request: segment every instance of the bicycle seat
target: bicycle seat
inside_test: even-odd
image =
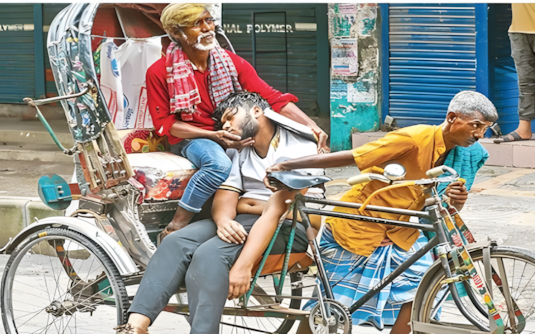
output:
[[[268,174],[267,176],[270,182],[278,182],[282,184],[291,189],[298,190],[317,186],[325,183],[332,180],[332,179],[326,176],[314,175],[303,175],[297,172],[293,171],[284,171],[280,172],[273,172]]]

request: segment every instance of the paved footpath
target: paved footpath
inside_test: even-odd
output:
[[[526,169],[485,166],[480,170],[468,201],[461,213],[469,228],[474,232],[476,239],[483,240],[492,239],[496,240],[501,244],[523,247],[535,251],[535,194],[535,169]],[[0,194],[4,196],[36,196],[35,187],[29,185],[35,184],[40,175],[39,166],[30,163],[23,169],[19,169],[19,163],[11,162],[7,164],[0,164]],[[151,334],[177,333],[182,334],[189,333],[189,326],[183,317],[169,314],[162,314],[151,328]],[[332,199],[339,199],[345,191],[349,188],[344,180],[358,173],[357,168],[338,168],[329,170],[328,174],[333,180],[328,184],[327,195]],[[40,167],[49,170],[56,170],[64,176],[72,175],[71,169],[64,166],[55,169],[53,165]],[[353,333],[380,333],[372,327],[359,327],[353,329]],[[0,272],[2,272],[7,260],[7,256],[0,256]],[[95,332],[113,333],[107,328],[100,328],[95,323]],[[389,333],[391,329],[387,328],[382,333]],[[3,329],[0,322],[0,334]],[[24,185],[21,187],[14,187],[14,185]],[[8,178],[8,183],[2,182]],[[291,333],[295,333],[295,326]]]

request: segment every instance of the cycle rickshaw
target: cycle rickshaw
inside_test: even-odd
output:
[[[403,168],[392,166],[383,174],[360,175],[348,181],[353,184],[374,180],[388,183],[390,187],[421,185],[431,191],[426,211],[415,211],[325,200],[297,195],[290,208],[299,212],[307,232],[311,254],[291,254],[297,222],[294,218],[285,251],[273,255],[273,244],[281,225],[257,267],[250,289],[240,300],[229,301],[225,307],[221,329],[222,333],[288,333],[296,321],[307,321],[314,333],[351,333],[351,314],[424,254],[436,247],[438,259],[423,278],[414,303],[412,326],[414,333],[528,333],[532,331],[528,321],[534,314],[535,286],[535,254],[519,248],[498,246],[493,242],[476,243],[458,213],[444,209],[436,188],[437,184],[459,180],[457,173],[444,165],[429,171],[427,180],[403,181]],[[149,260],[156,249],[154,238],[169,222],[176,208],[176,200],[144,201],[143,186],[133,178],[133,157],[127,155],[108,112],[95,70],[91,46],[91,37],[99,4],[72,4],[59,13],[49,29],[48,48],[59,97],[28,102],[35,106],[60,101],[70,123],[75,146],[70,149],[62,147],[37,107],[38,116],[63,152],[74,156],[80,167],[79,195],[73,193],[64,181],[52,176],[40,190],[46,202],[55,207],[64,207],[74,195],[80,202],[79,209],[70,217],[55,217],[39,220],[24,229],[0,251],[10,255],[0,285],[0,301],[3,325],[7,333],[82,333],[96,331],[95,326],[111,328],[126,321],[126,313]],[[413,228],[436,233],[426,246],[349,308],[334,300],[321,260],[316,234],[309,223],[308,214],[338,217]],[[308,207],[307,203],[342,206],[419,217],[432,221],[431,225],[376,218],[360,214],[348,214]],[[292,190],[323,185],[329,178],[298,176],[288,171],[271,174],[272,181]],[[164,310],[188,317],[187,301],[183,291],[179,291]],[[323,284],[325,295],[306,296],[302,293],[310,286],[318,287],[316,275]],[[312,310],[301,310],[302,300],[317,300]],[[317,275],[309,273],[313,258],[317,268]],[[144,153],[157,160],[163,157],[157,153]]]

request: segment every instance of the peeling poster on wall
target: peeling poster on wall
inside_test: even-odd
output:
[[[356,23],[357,15],[357,4],[329,4],[329,32],[330,38],[335,37],[351,37],[351,32],[352,26]]]
[[[332,74],[336,75],[349,76],[354,76],[358,75],[358,60],[357,39],[334,39],[331,41],[332,53]]]
[[[367,81],[358,82],[352,83],[347,84],[347,98],[348,102],[353,103],[375,103],[375,99],[376,95],[373,83]]]

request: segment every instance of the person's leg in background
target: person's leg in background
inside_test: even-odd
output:
[[[199,169],[191,178],[178,205],[176,213],[164,232],[164,235],[180,229],[184,227],[188,224],[195,214],[199,213],[203,205],[215,192],[224,181],[228,178],[231,168],[231,162],[224,150],[220,145],[215,142],[208,139],[201,138],[199,139],[193,139],[182,147],[180,154],[194,164]]]
[[[531,139],[532,135],[531,123],[535,116],[535,50],[535,35],[531,34],[515,33],[509,33],[511,45],[511,55],[513,57],[518,76],[519,96],[518,114],[519,114],[519,127],[514,131],[520,138],[514,138],[512,133],[502,137],[508,137],[509,141]]]

